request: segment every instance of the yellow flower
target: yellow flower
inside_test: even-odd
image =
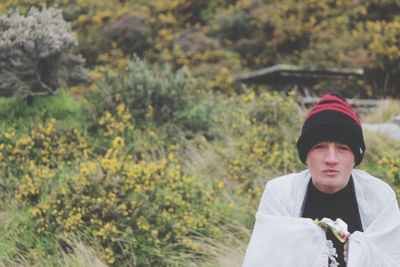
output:
[[[117,150],[124,146],[125,146],[125,142],[123,138],[119,136],[117,136],[112,142],[112,147]]]
[[[14,137],[15,133],[15,131],[14,130],[10,130],[6,132],[5,131],[4,136],[8,139],[12,139]]]
[[[31,208],[29,209],[31,210],[29,210],[31,214],[33,217],[38,217],[36,216],[41,215],[41,212],[39,208],[35,207]]]

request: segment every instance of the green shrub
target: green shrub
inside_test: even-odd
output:
[[[205,120],[196,120],[206,113],[204,105],[207,105],[207,112],[211,112],[212,105],[204,104],[201,97],[202,91],[197,82],[190,74],[187,68],[183,68],[174,73],[167,67],[161,68],[157,68],[150,65],[145,61],[135,58],[128,65],[128,71],[117,78],[109,78],[89,95],[88,100],[92,103],[93,107],[89,113],[91,117],[99,118],[106,110],[115,115],[119,106],[124,105],[130,112],[135,125],[142,125],[150,121],[159,126],[166,124],[173,124],[187,129],[188,130],[207,129],[209,121]],[[201,114],[197,116],[197,111]]]
[[[231,41],[237,41],[241,39],[247,39],[251,37],[255,33],[255,29],[251,24],[251,14],[244,9],[237,5],[226,10],[217,14],[215,21],[216,25],[218,25],[218,29],[213,30],[212,34],[218,36],[221,40],[227,39]]]

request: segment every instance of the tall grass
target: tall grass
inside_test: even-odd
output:
[[[394,117],[398,115],[400,115],[400,102],[399,100],[391,99],[388,99],[381,101],[380,104],[362,117],[362,121],[365,123],[384,123],[389,121]]]
[[[76,238],[75,240],[69,240],[69,245],[73,248],[73,252],[68,254],[61,252],[62,256],[64,256],[60,260],[62,264],[61,266],[70,267],[105,267],[109,266],[102,261],[98,251],[93,247],[86,245]]]
[[[95,245],[89,246],[80,241],[79,238],[71,238],[68,240],[62,237],[57,237],[39,238],[30,230],[30,217],[27,210],[23,209],[14,202],[2,202],[0,213],[0,267],[18,267],[49,266],[82,267],[105,267],[107,266],[101,259]],[[67,254],[65,249],[60,244],[60,240],[69,248]]]
[[[203,253],[208,255],[213,259],[207,262],[204,262],[203,266],[210,267],[238,267],[242,266],[243,259],[245,254],[248,242],[250,237],[251,231],[240,222],[232,222],[231,225],[225,227],[221,229],[221,233],[220,235],[224,237],[224,241],[222,242],[211,237],[202,236],[198,237],[195,241],[202,249]]]

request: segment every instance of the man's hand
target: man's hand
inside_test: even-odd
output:
[[[329,229],[330,229],[334,235],[340,242],[344,243],[348,240],[347,239],[350,234],[348,231],[348,226],[344,221],[339,218],[338,218],[334,221],[328,218],[323,218],[322,220],[316,219],[314,221],[317,225],[321,227],[325,232]]]

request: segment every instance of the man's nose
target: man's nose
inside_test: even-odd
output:
[[[334,145],[333,144],[329,144],[325,154],[324,157],[325,162],[329,164],[334,164],[338,162],[338,158],[337,151]]]

